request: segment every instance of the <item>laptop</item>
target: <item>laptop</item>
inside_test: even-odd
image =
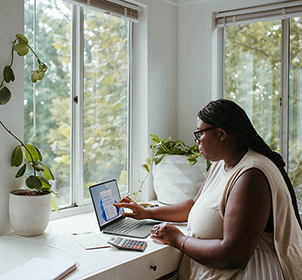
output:
[[[119,202],[121,198],[116,179],[114,179],[109,181],[103,182],[89,187],[90,193],[94,207],[95,212],[98,222],[100,229],[103,233],[109,234],[126,236],[140,238],[146,238],[150,233],[151,228],[155,225],[159,223],[159,221],[146,219],[144,220],[136,220],[132,218],[128,217],[121,217],[125,210],[122,208],[118,208],[112,204]]]

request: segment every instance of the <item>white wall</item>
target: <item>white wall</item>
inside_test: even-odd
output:
[[[10,63],[12,40],[13,42],[16,33],[23,33],[24,28],[23,11],[23,2],[19,0],[0,0],[0,27],[0,76],[1,82],[3,77],[3,68]],[[8,217],[8,199],[10,190],[17,188],[20,185],[21,181],[14,178],[16,170],[10,167],[10,159],[12,150],[18,143],[0,126],[0,235],[9,232],[10,228]],[[23,137],[23,72],[23,58],[15,57],[13,68],[15,72],[16,81],[6,86],[11,90],[13,96],[9,103],[3,106],[0,106],[0,120],[19,137]]]
[[[140,185],[139,181],[143,179],[146,173],[140,166],[150,154],[150,134],[156,134],[162,137],[170,136],[176,137],[177,123],[176,125],[177,111],[175,110],[177,99],[177,7],[161,0],[139,0],[138,2],[143,5],[144,9],[139,23],[134,25],[134,72],[133,109],[133,135],[132,152],[133,158],[131,172],[132,188],[137,189]],[[152,187],[147,188],[152,184],[151,175],[148,181],[144,186],[142,194],[139,197],[140,200],[147,200],[155,198]]]

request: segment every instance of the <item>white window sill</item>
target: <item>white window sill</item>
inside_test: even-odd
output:
[[[143,279],[147,280],[156,279],[177,269],[181,254],[180,251],[170,246],[158,244],[152,241],[150,237],[143,239],[148,242],[148,246],[144,252],[135,252],[117,249],[112,247],[92,250],[85,250],[73,237],[71,233],[76,232],[83,232],[94,231],[106,241],[110,238],[110,235],[101,233],[98,226],[94,211],[84,213],[75,215],[59,219],[55,219],[50,222],[44,234],[34,237],[22,237],[18,236],[13,233],[6,235],[0,236],[0,246],[3,252],[7,252],[1,261],[0,274],[1,275],[19,266],[35,257],[62,260],[68,260],[80,262],[80,267],[65,279],[88,279],[92,280],[125,279],[138,280]],[[182,224],[179,228],[185,232],[187,228]],[[149,266],[158,267],[155,271]],[[168,254],[169,260],[166,259]]]
[[[50,218],[50,220],[54,220],[62,218],[70,217],[71,216],[77,215],[94,211],[92,203],[90,203],[85,205],[79,206],[71,206],[67,208],[62,208],[64,209],[59,210],[59,212],[55,211],[52,212]]]

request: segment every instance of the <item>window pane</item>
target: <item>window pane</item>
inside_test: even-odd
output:
[[[92,10],[85,10],[84,23],[84,177],[84,198],[89,198],[88,186],[99,182],[105,180],[117,178],[121,191],[127,191],[128,139],[128,33],[129,24],[127,20],[108,15]]]
[[[302,58],[302,18],[300,17],[290,19],[290,75],[289,98],[289,169],[289,175],[292,182],[295,187],[297,198],[302,199]]]
[[[262,136],[268,145],[275,151],[280,151],[280,100],[281,80],[280,76],[281,58],[281,21],[272,21],[253,23],[237,26],[225,27],[225,97],[234,101],[245,109],[258,133]]]
[[[24,136],[25,142],[33,144],[40,148],[43,156],[43,160],[51,169],[56,179],[53,183],[53,189],[59,193],[56,199],[57,205],[62,206],[71,203],[70,198],[70,136],[71,110],[70,105],[71,87],[70,83],[71,77],[71,5],[59,0],[37,0],[36,25],[36,49],[40,59],[48,65],[48,71],[43,80],[36,83],[34,89],[30,73],[33,68],[33,57],[29,54],[25,59],[25,90],[24,111],[25,115],[24,132]],[[31,43],[34,42],[34,32],[33,28],[34,16],[34,12],[33,1],[25,0],[25,34]],[[36,123],[36,136],[34,136],[34,123]]]

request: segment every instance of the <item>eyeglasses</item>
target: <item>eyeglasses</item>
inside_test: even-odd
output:
[[[213,126],[212,126],[210,127],[209,127],[199,131],[193,132],[195,136],[196,140],[195,138],[196,141],[200,141],[201,137],[203,132],[211,130],[217,128]]]

